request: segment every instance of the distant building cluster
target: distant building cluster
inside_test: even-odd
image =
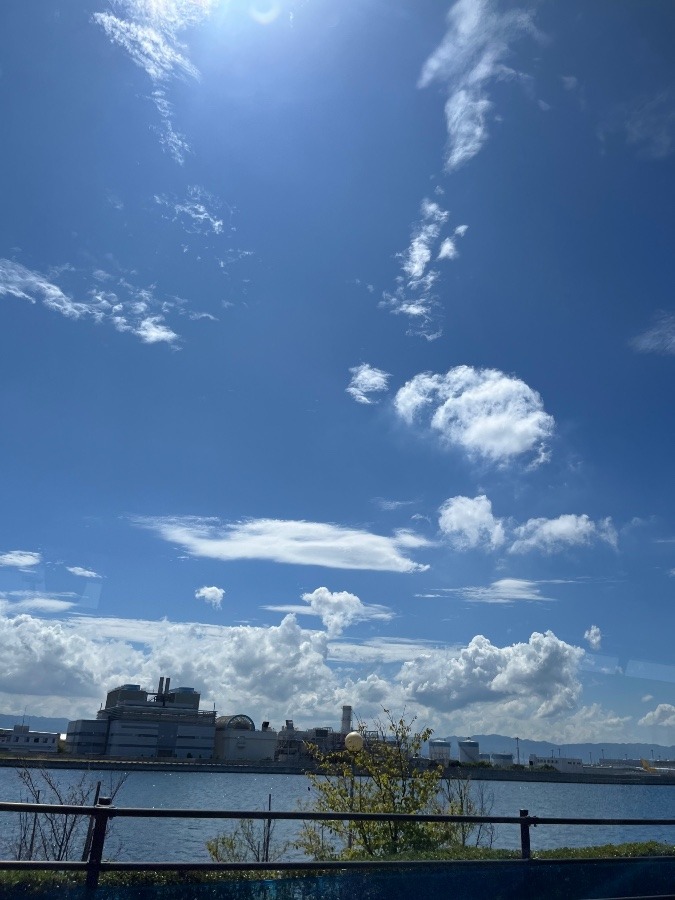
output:
[[[252,718],[242,713],[218,716],[215,710],[200,710],[200,693],[192,687],[182,686],[173,688],[169,677],[160,677],[157,689],[149,691],[136,684],[127,683],[112,689],[95,718],[69,721],[64,740],[58,733],[33,731],[24,723],[9,729],[0,729],[0,751],[22,755],[55,753],[60,750],[75,757],[162,760],[197,760],[247,764],[274,763],[300,768],[312,759],[312,746],[326,753],[345,749],[345,736],[353,729],[352,706],[343,705],[340,731],[327,726],[298,729],[291,718],[277,731],[265,720],[258,730]],[[457,742],[457,756],[453,757],[451,743],[448,739],[431,739],[428,744],[428,756],[418,764],[457,765],[487,765],[497,768],[509,768],[521,762],[518,748],[516,762],[512,752],[481,753],[478,741],[468,738]],[[557,756],[542,757],[530,754],[527,768],[545,768],[567,773],[582,772],[582,758]],[[616,760],[603,758],[596,764],[614,768],[642,768],[653,773],[666,763],[641,760]],[[364,732],[366,742],[387,740],[385,736],[375,732]]]
[[[170,678],[161,677],[156,691],[146,691],[137,684],[124,684],[108,692],[105,703],[94,719],[81,719],[69,722],[65,738],[64,752],[74,756],[113,757],[129,759],[155,759],[208,760],[249,763],[273,761],[299,766],[311,756],[307,745],[315,745],[325,752],[344,748],[344,736],[352,729],[352,711],[350,706],[343,707],[341,731],[336,733],[330,726],[298,730],[290,718],[278,732],[265,720],[258,730],[253,720],[244,713],[220,716],[214,711],[200,711],[200,694],[194,688],[182,686],[172,689]]]

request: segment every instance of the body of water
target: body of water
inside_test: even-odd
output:
[[[120,807],[252,810],[265,810],[271,793],[273,809],[294,811],[312,801],[308,778],[301,775],[149,772],[130,772],[114,803]],[[476,782],[492,800],[491,814],[516,817],[522,808],[539,817],[635,818],[667,818],[675,816],[675,786],[567,784],[492,781]],[[156,819],[116,819],[110,848],[118,848],[116,856],[121,859],[148,860],[208,861],[205,841],[232,826],[226,820]],[[531,829],[532,849],[652,840],[675,842],[675,826],[544,826]],[[3,767],[0,771],[0,801],[24,800],[16,771]],[[495,847],[520,848],[519,826],[497,826]],[[4,858],[8,839],[17,816],[8,813],[0,816],[0,853]],[[281,840],[290,839],[300,824],[296,822],[278,822],[275,835]],[[91,771],[92,780],[102,780],[102,795],[119,773]],[[81,771],[59,770],[54,773],[61,784],[81,777]]]

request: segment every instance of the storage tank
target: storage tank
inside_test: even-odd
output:
[[[458,742],[460,764],[473,763],[478,763],[480,758],[479,749],[479,742],[469,739]]]
[[[490,760],[493,766],[500,767],[509,767],[514,764],[513,753],[492,753]]]
[[[451,745],[449,741],[442,739],[433,739],[429,741],[429,757],[431,761],[439,763],[445,766],[449,763],[450,757]]]

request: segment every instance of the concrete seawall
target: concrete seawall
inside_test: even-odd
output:
[[[82,758],[74,759],[59,755],[54,757],[0,757],[0,766],[17,768],[42,767],[53,769],[134,771],[225,773],[302,775],[316,770],[308,766],[299,767],[275,763],[223,763],[210,760],[206,761],[157,760]],[[596,767],[588,767],[583,772],[565,773],[543,769],[508,769],[492,768],[480,766],[452,766],[447,771],[448,777],[467,778],[478,781],[502,781],[587,784],[604,784],[675,785],[675,772],[656,774],[638,770],[625,770]]]

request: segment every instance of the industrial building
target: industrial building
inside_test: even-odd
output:
[[[200,694],[192,687],[170,688],[170,678],[160,677],[157,691],[146,691],[137,684],[124,684],[108,692],[105,705],[98,713],[95,720],[77,720],[69,723],[65,743],[65,750],[73,755],[142,758],[212,759],[214,751],[216,712],[199,710]]]
[[[437,763],[445,767],[449,765],[450,760],[451,746],[450,741],[443,739],[431,739],[428,744],[429,754],[429,758],[432,762]]]
[[[540,757],[532,753],[529,757],[529,765],[532,767],[545,767],[552,768],[560,772],[581,772],[583,767],[583,763],[581,758],[570,758],[558,756]]]
[[[256,730],[254,722],[249,716],[242,714],[218,717],[215,722],[215,737],[214,756],[216,760],[249,762],[274,761],[277,745],[277,732],[269,726],[269,722],[263,722],[260,731]]]
[[[345,704],[342,708],[341,728],[339,732],[328,726],[301,730],[295,728],[293,720],[287,719],[278,736],[275,759],[281,762],[293,764],[308,761],[311,757],[309,745],[316,746],[323,753],[335,752],[344,749],[344,738],[352,729],[352,707]]]
[[[31,753],[56,753],[58,750],[59,734],[52,732],[38,732],[30,730],[29,725],[21,724],[15,724],[12,729],[0,729],[0,752],[13,752],[22,754]]]

